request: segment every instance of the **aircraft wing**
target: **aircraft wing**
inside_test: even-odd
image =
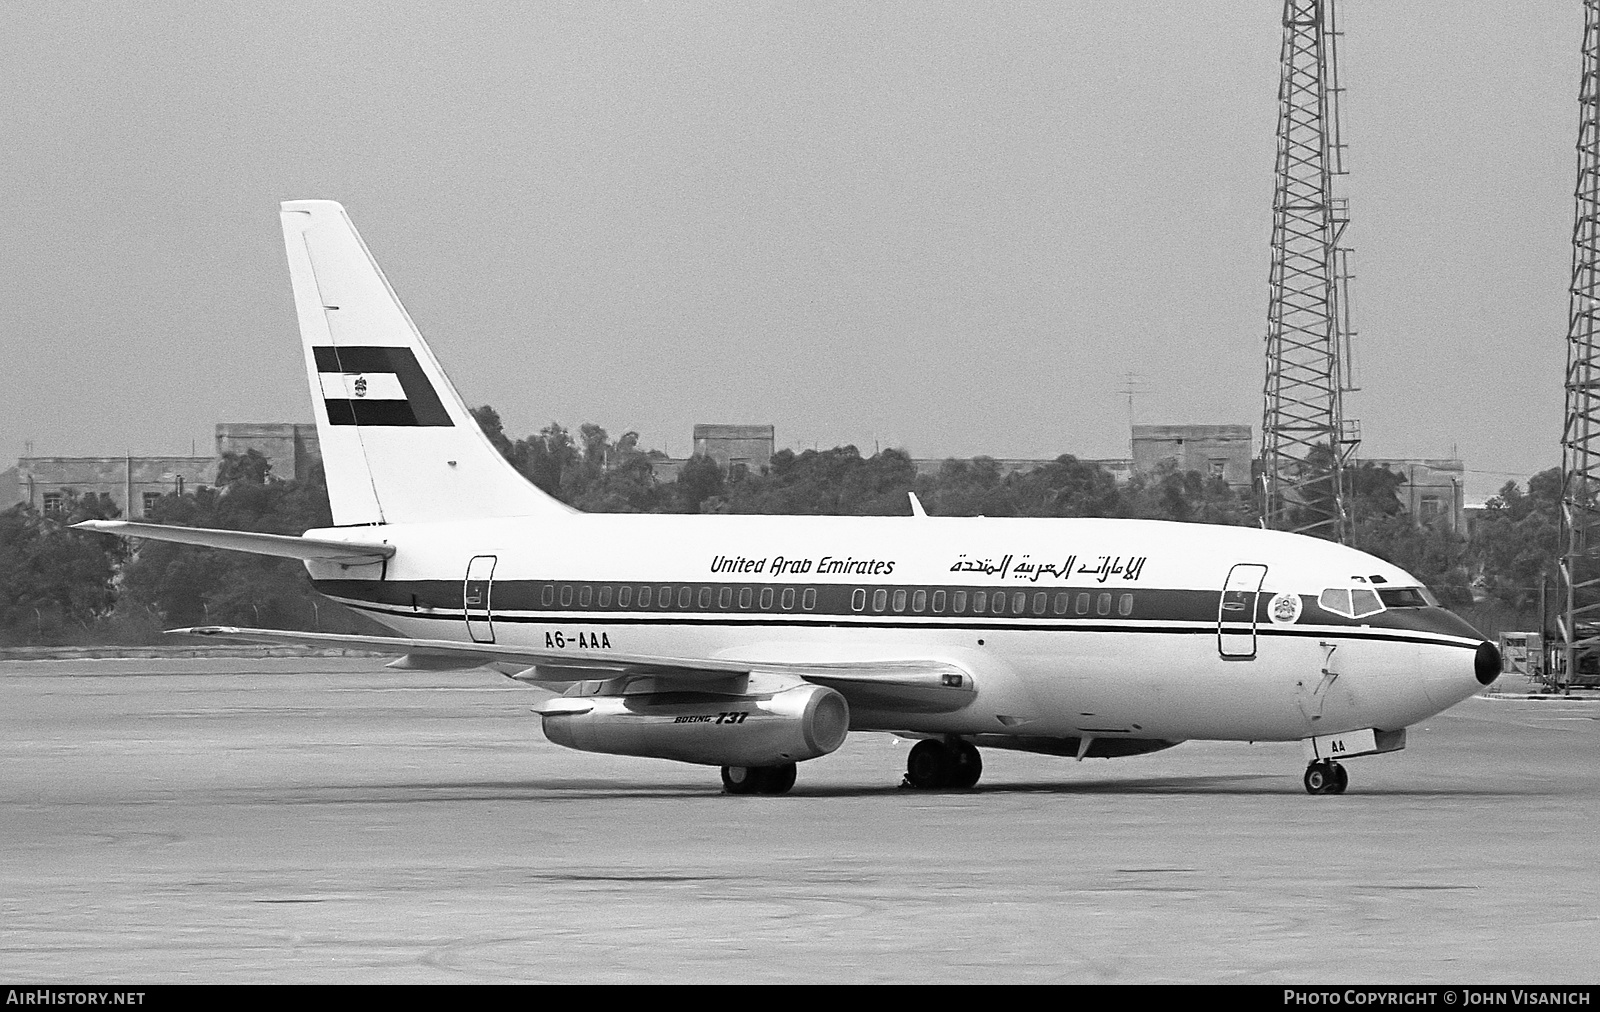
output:
[[[131,538],[141,538],[305,560],[320,560],[351,564],[376,563],[394,556],[395,548],[390,545],[300,537],[256,532],[186,527],[115,520],[89,520],[72,525],[74,529],[96,531]]]
[[[570,650],[547,650],[490,643],[201,625],[167,632],[248,642],[353,648],[400,655],[389,667],[408,669],[451,670],[492,664],[516,680],[543,687],[627,676],[653,677],[665,682],[706,682],[755,673],[784,675],[836,689],[856,709],[925,713],[953,712],[967,706],[977,694],[972,674],[964,668],[944,660],[911,658],[890,660],[809,662],[715,658],[684,658],[604,652],[586,654]]]

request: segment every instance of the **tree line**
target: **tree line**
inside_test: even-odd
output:
[[[990,457],[944,461],[935,474],[920,474],[906,452],[890,448],[865,457],[853,446],[776,453],[766,467],[731,476],[711,458],[695,456],[681,466],[673,481],[659,481],[654,470],[663,453],[641,449],[634,431],[613,439],[600,425],[582,424],[575,434],[556,422],[527,437],[511,439],[492,406],[472,411],[494,447],[535,486],[584,512],[905,515],[913,492],[932,515],[1010,517],[1120,517],[1237,525],[1257,524],[1256,505],[1220,480],[1168,464],[1120,484],[1102,467],[1067,454],[1025,472],[1008,472]],[[163,628],[207,623],[375,633],[374,623],[314,593],[303,567],[294,561],[149,541],[135,542],[67,529],[79,520],[115,518],[116,510],[105,498],[67,494],[63,510],[48,515],[24,503],[0,512],[0,645],[156,642]],[[1510,481],[1490,500],[1470,540],[1440,524],[1420,525],[1405,513],[1399,495],[1404,478],[1380,467],[1363,465],[1350,471],[1354,545],[1416,574],[1449,605],[1491,635],[1502,629],[1541,629],[1540,609],[1554,575],[1561,482],[1556,468],[1534,476],[1524,489]],[[320,464],[305,480],[278,479],[267,459],[251,451],[223,456],[214,486],[163,496],[148,514],[151,522],[296,535],[332,523]]]

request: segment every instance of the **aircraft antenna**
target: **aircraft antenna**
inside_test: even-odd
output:
[[[1544,677],[1550,687],[1569,690],[1579,655],[1600,643],[1595,624],[1600,602],[1600,508],[1600,367],[1597,363],[1597,332],[1600,325],[1600,0],[1584,0],[1585,22],[1579,101],[1580,113],[1577,147],[1577,172],[1565,387],[1565,419],[1563,433],[1560,584],[1561,600],[1557,631],[1559,646]]]
[[[1359,442],[1359,426],[1343,414],[1343,394],[1357,389],[1351,367],[1348,287],[1350,250],[1341,244],[1348,219],[1348,199],[1333,195],[1332,177],[1345,174],[1338,105],[1340,93],[1334,0],[1284,0],[1271,263],[1259,489],[1264,527],[1313,535],[1343,543],[1349,540],[1346,475]]]

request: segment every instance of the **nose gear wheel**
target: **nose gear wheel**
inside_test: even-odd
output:
[[[1343,794],[1348,784],[1348,773],[1342,765],[1330,760],[1318,760],[1309,764],[1305,772],[1303,780],[1306,791],[1310,794]]]

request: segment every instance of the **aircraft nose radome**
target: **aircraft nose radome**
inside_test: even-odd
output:
[[[1486,686],[1492,683],[1501,673],[1503,669],[1503,662],[1501,654],[1497,647],[1486,640],[1478,646],[1475,656],[1475,674],[1478,682]]]

